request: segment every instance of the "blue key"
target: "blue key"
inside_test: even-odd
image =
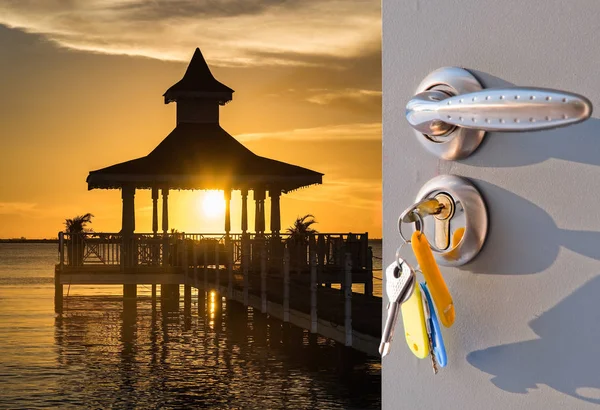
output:
[[[426,284],[427,283],[420,283],[421,287],[426,297],[429,313],[429,326],[431,334],[432,348],[437,363],[441,367],[445,367],[447,363],[447,356],[442,336],[440,324],[438,320],[431,296]]]

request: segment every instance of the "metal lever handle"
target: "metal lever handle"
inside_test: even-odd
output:
[[[441,136],[450,132],[456,127],[486,131],[500,131],[521,132],[556,128],[581,122],[589,118],[592,112],[592,104],[588,99],[580,95],[551,89],[514,87],[503,89],[484,89],[480,91],[459,95],[453,95],[441,90],[424,91],[414,96],[406,105],[406,118],[414,129],[426,135]]]

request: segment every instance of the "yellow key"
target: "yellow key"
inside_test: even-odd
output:
[[[434,257],[425,234],[416,230],[411,237],[411,244],[421,271],[422,272],[435,305],[440,320],[445,327],[450,327],[454,323],[455,317],[455,312],[452,298]]]
[[[401,310],[405,334],[407,344],[416,357],[423,359],[429,356],[429,337],[427,332],[421,292],[418,284],[417,284],[410,298],[401,305]]]

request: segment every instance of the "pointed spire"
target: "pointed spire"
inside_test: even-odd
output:
[[[199,48],[196,48],[195,52],[182,79],[167,90],[163,96],[165,97],[165,104],[175,101],[182,98],[188,98],[212,100],[218,101],[222,105],[231,100],[234,91],[214,78]]]

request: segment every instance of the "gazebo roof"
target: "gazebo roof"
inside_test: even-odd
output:
[[[200,50],[196,50],[183,78],[164,93],[165,103],[176,101],[189,109],[207,110],[211,115],[195,117],[185,116],[179,117],[177,126],[151,153],[144,157],[113,165],[99,170],[91,171],[87,179],[88,189],[119,189],[126,185],[142,189],[146,188],[163,187],[174,189],[276,189],[286,192],[306,186],[322,183],[322,174],[305,168],[258,156],[252,152],[221,128],[218,122],[218,104],[222,105],[231,100],[233,90],[216,80],[212,74]],[[212,111],[205,105],[193,105],[199,99],[215,105],[216,111]]]
[[[165,100],[165,104],[175,101],[180,98],[197,98],[218,100],[221,105],[223,105],[232,99],[233,90],[215,79],[208,66],[199,48],[196,48],[195,52],[185,73],[183,78],[178,82],[169,88],[163,95]]]
[[[133,185],[137,188],[167,187],[177,189],[278,189],[287,192],[306,186],[322,183],[322,174],[308,169],[259,156],[253,153],[220,127],[219,123],[179,123],[175,129],[147,156],[110,166],[99,170],[91,171],[87,179],[88,189],[118,189],[125,185]]]

